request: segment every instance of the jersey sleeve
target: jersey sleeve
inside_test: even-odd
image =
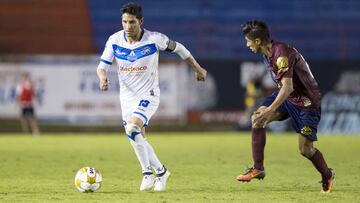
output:
[[[289,48],[286,46],[281,46],[283,47],[279,47],[279,49],[277,52],[275,59],[275,64],[277,68],[276,78],[275,79],[279,81],[283,78],[285,77],[288,78],[292,78],[293,76],[293,72],[295,63],[295,59],[294,55],[290,53]]]
[[[111,65],[114,59],[114,54],[112,46],[113,42],[113,40],[111,36],[106,43],[104,50],[100,58],[100,62],[102,62],[108,65]]]
[[[157,48],[162,51],[166,50],[168,46],[170,39],[165,35],[161,33],[154,33],[154,40]]]

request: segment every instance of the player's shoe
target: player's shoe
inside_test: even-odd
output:
[[[324,193],[330,193],[332,192],[332,188],[335,178],[335,174],[334,170],[330,168],[332,175],[328,180],[323,180],[321,181],[322,185],[321,191],[319,192]]]
[[[151,190],[154,186],[155,180],[155,176],[151,173],[146,173],[142,175],[144,176],[143,177],[142,182],[140,186],[140,191]]]
[[[247,168],[244,174],[240,175],[236,178],[239,181],[244,182],[248,182],[252,180],[253,179],[264,179],[265,175],[265,171],[263,170],[259,170],[253,167],[249,168]]]
[[[170,175],[170,173],[165,167],[165,172],[161,174],[158,174],[158,175],[155,180],[154,191],[164,191],[166,188],[166,184],[168,179]]]

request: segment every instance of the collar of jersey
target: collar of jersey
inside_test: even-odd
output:
[[[144,30],[145,29],[141,28],[141,34],[139,38],[139,40],[140,42],[144,34]],[[129,42],[127,40],[125,30],[123,34],[123,35],[126,42]]]

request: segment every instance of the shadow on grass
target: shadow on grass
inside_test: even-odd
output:
[[[96,192],[96,194],[133,194],[136,192],[124,191],[119,190],[116,190],[112,191],[104,191]]]

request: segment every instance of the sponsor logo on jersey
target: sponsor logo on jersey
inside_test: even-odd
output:
[[[127,53],[125,52],[121,52],[120,50],[116,49],[115,52],[116,54],[121,55],[127,55]]]
[[[144,47],[144,49],[140,52],[144,55],[151,53],[151,49],[148,47]]]
[[[135,67],[125,67],[121,66],[123,67],[119,67],[119,72],[132,74],[136,74],[145,72],[147,70],[147,66]]]
[[[311,102],[309,98],[305,97],[306,98],[303,98],[302,102],[305,108],[306,107],[311,106],[312,103]]]
[[[278,68],[279,72],[286,72],[289,68],[288,57],[284,56],[281,56],[277,58],[276,63],[276,64]]]

